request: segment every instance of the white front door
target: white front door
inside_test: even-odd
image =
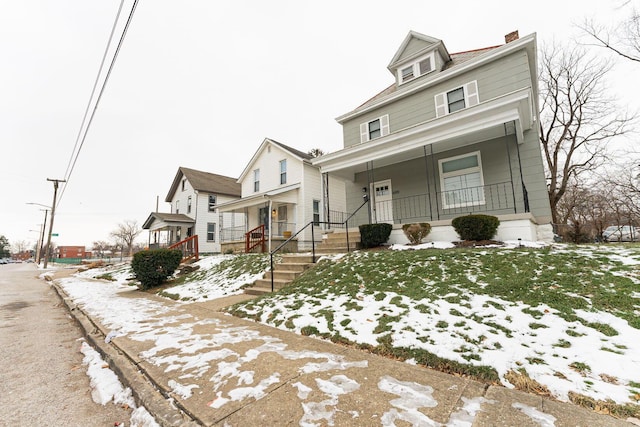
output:
[[[375,199],[375,219],[377,223],[384,222],[393,223],[392,187],[391,184],[391,180],[377,181],[373,185],[373,192]]]

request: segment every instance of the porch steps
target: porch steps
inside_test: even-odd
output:
[[[361,237],[358,229],[349,229],[348,233],[349,239],[349,248],[347,248],[347,232],[343,230],[330,230],[324,234],[322,242],[315,247],[316,254],[324,254],[345,253],[349,250],[353,251],[359,249],[361,245]]]
[[[274,264],[274,268],[273,272],[266,272],[263,278],[258,280],[250,287],[244,290],[244,294],[255,295],[263,295],[271,292],[271,278],[273,273],[273,280],[274,290],[279,290],[290,284],[294,280],[305,272],[313,263],[312,255],[287,254],[282,256],[282,262]]]

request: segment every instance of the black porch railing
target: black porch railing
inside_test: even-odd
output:
[[[506,213],[510,212],[517,213],[513,187],[511,181],[483,186],[471,187],[455,190],[436,192],[397,198],[392,200],[375,203],[376,218],[378,222],[392,219],[394,223],[400,223],[419,220],[430,221],[451,218],[457,215],[483,212]],[[522,209],[526,211],[526,206]]]

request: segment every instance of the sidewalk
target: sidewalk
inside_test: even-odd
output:
[[[203,303],[183,304],[135,291],[122,292],[116,297],[130,299],[131,304],[154,303],[154,311],[151,315],[141,312],[139,323],[128,331],[114,331],[100,319],[89,315],[85,307],[70,299],[56,278],[53,284],[69,309],[86,331],[87,340],[101,352],[126,385],[131,387],[137,400],[164,426],[424,426],[521,426],[525,427],[632,426],[629,422],[593,412],[569,403],[563,403],[499,386],[493,386],[370,354],[363,351],[292,333],[221,313],[219,308],[250,297],[241,295]]]

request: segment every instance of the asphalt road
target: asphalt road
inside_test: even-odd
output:
[[[38,278],[39,273],[34,264],[0,264],[0,426],[65,426],[113,426],[117,422],[129,423],[130,411],[110,403],[104,406],[93,402],[86,366],[82,364],[83,355],[80,351],[82,332],[69,315],[55,292],[48,283]]]

